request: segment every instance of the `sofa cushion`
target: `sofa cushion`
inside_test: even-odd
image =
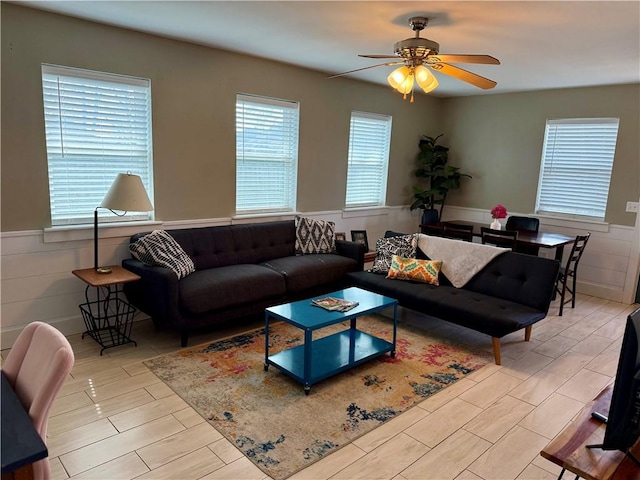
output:
[[[391,263],[391,259],[393,255],[397,255],[407,258],[414,258],[416,253],[417,239],[417,234],[409,234],[409,235],[381,238],[376,241],[376,254],[371,271],[375,273],[388,273]]]
[[[189,256],[170,234],[163,230],[156,230],[148,234],[129,244],[129,249],[132,256],[146,264],[152,266],[161,266],[171,269],[177,275],[178,279],[185,277],[195,271],[195,267],[193,262]]]
[[[413,280],[418,282],[427,283],[434,285],[439,285],[438,277],[442,265],[441,261],[424,260],[413,258],[405,258],[393,254],[390,268],[386,278],[392,279],[405,280]]]
[[[295,221],[296,234],[295,251],[296,255],[331,253],[335,252],[335,223],[331,222],[296,216]]]
[[[555,289],[555,283],[560,263],[556,260],[513,252],[508,252],[495,258],[482,270],[467,283],[464,289],[519,303],[546,312],[548,308]]]
[[[179,302],[182,308],[190,315],[198,315],[219,309],[226,308],[267,299],[284,297],[286,292],[284,277],[271,269],[258,265],[242,264],[197,271],[180,282],[179,287]]]
[[[295,233],[294,220],[210,227],[198,227],[186,229],[170,230],[169,232],[193,260],[197,270],[240,264],[256,264],[274,258],[294,255]],[[134,235],[133,240],[138,239]]]
[[[339,282],[343,279],[346,273],[357,269],[357,262],[353,259],[334,254],[320,254],[316,255],[293,256],[270,260],[261,264],[279,273],[284,277],[288,294],[294,294],[308,289],[327,284]]]

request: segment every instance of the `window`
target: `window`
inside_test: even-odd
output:
[[[547,120],[536,206],[536,212],[568,215],[578,217],[590,217],[595,219],[604,220],[617,137],[619,118],[598,118],[596,119],[569,119]]]
[[[295,210],[298,149],[299,103],[274,99],[238,94],[236,101],[236,213],[290,212]]]
[[[387,116],[360,112],[352,112],[350,127],[346,197],[346,207],[380,206],[385,204],[389,151],[391,131],[391,117]]]
[[[92,223],[94,210],[99,206],[117,174],[129,172],[140,175],[150,198],[152,194],[151,96],[149,80],[64,67],[42,65],[42,75],[46,141],[49,177],[51,220],[54,225]],[[150,219],[150,213],[126,214],[124,220]],[[124,219],[99,210],[108,222]]]

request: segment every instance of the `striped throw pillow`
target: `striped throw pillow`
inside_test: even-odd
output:
[[[159,266],[168,268],[175,272],[179,280],[183,278],[195,271],[195,266],[192,260],[174,238],[170,234],[163,230],[154,230],[153,232],[140,238],[129,245],[129,249],[132,256],[138,260],[150,266]]]

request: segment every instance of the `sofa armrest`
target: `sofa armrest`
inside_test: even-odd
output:
[[[167,268],[155,266],[149,266],[135,259],[123,259],[122,267],[140,276],[140,280],[124,284],[124,292],[129,302],[152,318],[154,322],[166,325],[179,325],[181,317],[178,306],[179,290],[179,281],[175,273]]]
[[[343,240],[335,240],[337,254],[353,259],[357,262],[357,271],[362,271],[364,268],[364,259],[365,251],[364,244],[361,243]]]

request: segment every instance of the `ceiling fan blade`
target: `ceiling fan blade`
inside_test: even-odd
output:
[[[381,66],[387,66],[400,65],[405,63],[402,61],[398,61],[396,62],[388,62],[380,64],[373,65],[349,71],[348,71],[333,75],[326,77],[329,79],[341,76],[360,71],[364,70]]]
[[[483,89],[490,89],[496,86],[496,82],[465,70],[445,63],[428,64],[433,70],[435,70],[466,82]]]
[[[380,59],[385,58],[400,58],[396,55],[358,55],[359,57],[370,58],[376,58]]]
[[[437,54],[427,56],[427,63],[439,63],[443,62],[450,63],[465,63],[486,64],[499,65],[500,61],[492,56],[486,55],[477,55],[455,54],[447,54],[443,55]]]

